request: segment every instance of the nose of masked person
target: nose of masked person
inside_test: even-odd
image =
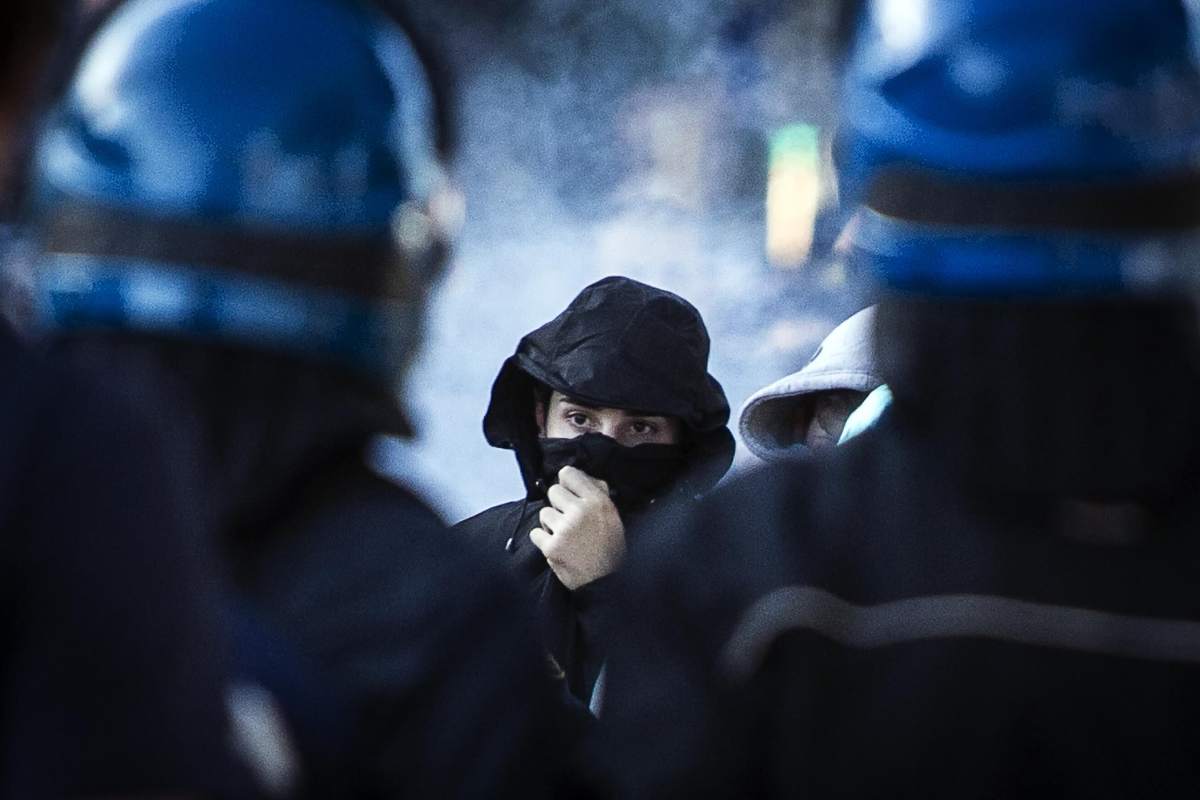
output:
[[[641,509],[668,493],[683,471],[686,463],[683,446],[671,444],[644,444],[631,447],[622,445],[605,435],[594,432],[570,438],[544,438],[540,440],[542,463],[542,479],[548,487],[557,482],[560,470],[566,466],[573,466],[590,476],[606,482],[611,500],[622,515]]]

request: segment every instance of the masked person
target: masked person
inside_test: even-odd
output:
[[[821,343],[805,367],[772,383],[754,393],[744,404],[739,417],[739,430],[742,439],[754,454],[764,461],[774,461],[837,445],[847,420],[869,394],[881,385],[872,347],[872,336],[875,308],[869,307],[851,316],[836,327]]]
[[[529,588],[555,672],[563,675],[574,698],[598,706],[597,684],[605,658],[606,616],[612,601],[612,574],[620,566],[637,520],[651,506],[674,497],[690,499],[711,488],[730,466],[734,444],[726,425],[729,409],[723,390],[707,370],[709,339],[702,318],[692,305],[675,294],[623,277],[608,277],[585,288],[559,316],[522,338],[514,355],[505,361],[493,386],[483,426],[489,445],[514,450],[527,493],[523,499],[491,508],[458,524],[455,529],[488,545]]]
[[[548,710],[553,692],[507,576],[468,548],[449,539],[431,510],[404,487],[383,476],[370,458],[376,436],[409,432],[394,390],[418,339],[424,298],[443,261],[452,205],[444,176],[445,108],[414,39],[380,6],[355,0],[128,0],[92,38],[63,99],[38,138],[33,169],[32,213],[41,253],[36,270],[38,301],[56,353],[143,402],[179,438],[197,518],[223,554],[235,600],[259,646],[246,657],[271,688],[293,737],[292,759],[278,757],[269,789],[318,797],[474,796],[539,795],[548,791],[554,764],[539,751],[560,734]]]
[[[889,289],[878,309],[875,353],[894,400],[877,426],[823,460],[774,465],[717,490],[630,555],[620,642],[612,654],[605,725],[619,796],[1006,797],[1046,792],[1067,798],[1191,796],[1200,781],[1200,597],[1200,502],[1194,486],[1200,455],[1200,332],[1191,299],[1175,281],[1196,274],[1195,241],[1200,229],[1200,75],[1187,7],[1171,0],[1045,3],[1028,0],[941,0],[909,4],[870,2],[848,68],[843,105],[843,189],[862,206],[856,245]]]

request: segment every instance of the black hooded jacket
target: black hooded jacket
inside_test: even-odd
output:
[[[1059,797],[1191,796],[1200,781],[1200,592],[1200,504],[1196,490],[1200,458],[1200,340],[1194,311],[1186,304],[1115,299],[1000,302],[893,299],[881,305],[877,340],[881,367],[896,401],[879,426],[820,461],[772,466],[731,482],[633,548],[621,595],[626,607],[607,680],[605,756],[620,796],[1011,797],[1050,792]]]
[[[649,501],[656,506],[668,497],[691,499],[713,487],[732,462],[734,443],[727,426],[729,407],[721,386],[707,371],[710,342],[701,316],[693,306],[679,296],[624,277],[608,277],[585,288],[559,316],[521,339],[515,354],[504,362],[493,388],[482,428],[490,445],[513,450],[526,488],[525,498],[488,509],[458,524],[455,529],[483,543],[506,562],[534,599],[547,650],[564,675],[572,695],[587,703],[602,665],[611,575],[571,592],[555,576],[528,537],[546,503],[547,484],[554,477],[545,474],[535,415],[536,390],[539,385],[599,407],[617,408],[677,418],[682,422],[683,468],[664,495]],[[628,535],[635,537],[640,510],[621,510]],[[598,459],[586,452],[579,465],[586,473]]]

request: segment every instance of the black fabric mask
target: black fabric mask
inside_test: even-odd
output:
[[[556,483],[559,470],[566,466],[572,466],[607,483],[614,503],[622,514],[640,509],[654,499],[663,496],[674,481],[683,473],[686,463],[683,447],[679,445],[645,444],[632,447],[623,446],[610,437],[594,432],[568,439],[544,438],[540,440],[542,459],[542,479],[547,487]]]

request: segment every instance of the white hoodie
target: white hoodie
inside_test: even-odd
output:
[[[794,457],[793,434],[796,407],[815,393],[833,390],[850,390],[869,393],[884,382],[876,370],[872,339],[875,314],[875,305],[854,314],[837,327],[822,341],[807,366],[757,391],[744,404],[740,414],[739,429],[741,437],[749,449],[761,459],[771,461]]]

